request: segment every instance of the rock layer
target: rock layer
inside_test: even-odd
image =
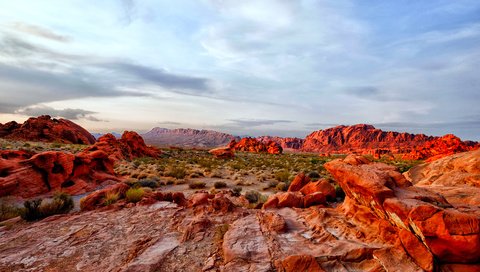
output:
[[[76,124],[66,119],[53,119],[49,115],[44,115],[36,118],[34,117],[28,119],[23,124],[19,124],[14,121],[4,124],[5,125],[0,124],[0,137],[14,140],[35,141],[52,142],[56,142],[74,144],[91,144],[95,143],[95,139],[88,131]]]
[[[234,140],[231,141],[228,146],[231,150],[238,151],[249,152],[260,153],[281,154],[283,151],[282,147],[277,143],[273,141],[266,143],[261,142],[254,138],[246,137],[237,142]]]

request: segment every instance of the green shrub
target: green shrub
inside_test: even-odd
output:
[[[242,187],[237,187],[239,186],[235,187],[231,190],[232,194],[232,195],[237,197],[241,195]]]
[[[288,189],[288,187],[286,183],[284,182],[279,182],[276,187],[277,190],[280,191],[287,191]]]
[[[153,179],[149,179],[145,178],[139,180],[138,183],[140,187],[148,187],[153,189],[158,187],[158,185],[159,185],[157,181]]]
[[[290,173],[289,172],[285,170],[280,170],[282,171],[277,171],[275,174],[275,179],[281,182],[288,182],[290,177]]]
[[[221,181],[218,181],[214,183],[214,188],[218,189],[227,187],[227,184],[226,183]]]
[[[17,206],[7,204],[2,201],[0,204],[0,222],[6,220],[19,216],[22,214],[22,208],[16,207]]]
[[[310,171],[312,172],[309,172],[307,176],[311,179],[314,180],[319,179],[321,177],[319,173],[315,171]]]
[[[74,208],[74,203],[72,197],[64,192],[55,193],[51,200],[42,199],[28,200],[23,203],[25,208],[22,214],[22,218],[28,221],[32,221],[42,219],[49,216],[57,214],[64,214],[68,212]]]
[[[251,204],[256,203],[258,202],[261,194],[260,193],[256,191],[251,190],[245,193],[245,197]]]
[[[119,198],[119,193],[117,192],[107,192],[104,199],[104,203],[102,203],[106,206],[116,203]]]
[[[201,181],[194,181],[189,184],[189,188],[194,189],[200,189],[205,188],[206,184],[205,182]]]
[[[179,179],[184,179],[187,174],[185,167],[180,165],[181,166],[171,166],[166,169],[165,176],[173,177]]]
[[[135,188],[131,187],[133,188],[128,189],[125,195],[127,202],[135,203],[140,201],[142,199],[145,192],[144,191],[142,188]]]

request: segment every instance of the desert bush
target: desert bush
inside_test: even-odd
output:
[[[157,181],[153,179],[149,179],[146,178],[138,180],[138,183],[140,187],[148,187],[153,189],[158,187],[159,185]]]
[[[116,203],[119,198],[119,193],[117,192],[107,192],[104,198],[104,200],[103,204],[106,206]]]
[[[232,195],[237,197],[241,195],[242,187],[237,187],[239,186],[235,187],[232,190],[231,188]]]
[[[313,180],[318,179],[321,177],[319,173],[315,171],[310,171],[312,172],[309,172],[307,176],[311,179]]]
[[[189,183],[189,188],[194,189],[200,189],[205,188],[206,184],[205,182],[201,181],[194,181]]]
[[[251,204],[256,203],[258,202],[261,194],[260,193],[256,191],[251,190],[245,193],[245,197]]]
[[[268,184],[268,188],[274,188],[280,183],[277,181],[270,181]]]
[[[167,168],[165,172],[165,176],[173,177],[179,179],[184,179],[187,174],[187,170],[186,172],[185,166],[181,165],[174,165],[176,166],[171,166]]]
[[[145,193],[143,189],[139,187],[140,188],[136,188],[132,187],[133,188],[128,189],[125,195],[127,202],[135,203],[140,201],[143,197],[144,193]]]
[[[275,179],[281,182],[288,182],[290,177],[290,175],[289,171],[284,170],[280,170],[275,173]]]
[[[72,197],[64,192],[55,193],[51,200],[38,199],[32,200],[28,200],[24,202],[24,210],[22,214],[22,218],[28,221],[32,221],[42,219],[51,215],[67,213],[74,208],[74,203]]]
[[[19,216],[22,214],[22,208],[16,207],[17,206],[7,204],[3,202],[1,202],[0,205],[0,222],[6,220]]]
[[[288,187],[286,183],[284,182],[279,182],[276,186],[275,188],[279,191],[287,191],[288,189]]]
[[[227,187],[227,184],[224,182],[220,181],[216,181],[214,184],[214,188],[218,189]]]

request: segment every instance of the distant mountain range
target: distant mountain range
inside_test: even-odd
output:
[[[96,139],[98,140],[100,137],[108,133],[91,133],[95,138]],[[116,132],[108,132],[111,134],[115,136],[116,139],[117,137],[117,139],[121,138],[121,134]]]
[[[209,148],[227,145],[232,140],[238,140],[241,138],[230,134],[209,130],[185,129],[171,129],[156,127],[144,134],[142,136],[147,144],[159,146],[168,146],[191,147],[198,147]]]

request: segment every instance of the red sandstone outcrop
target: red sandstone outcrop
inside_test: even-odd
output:
[[[146,146],[141,137],[136,132],[125,132],[119,140],[111,135],[106,135],[100,138],[98,142],[75,155],[70,153],[51,151],[35,154],[19,151],[0,151],[0,196],[13,195],[27,198],[60,190],[75,195],[90,191],[102,184],[118,182],[120,180],[115,175],[113,167],[117,160],[129,159],[146,156],[156,157],[161,153],[158,149]]]
[[[469,141],[461,141],[461,139],[451,134],[447,134],[447,135],[437,138],[431,140],[422,145],[417,147],[412,151],[410,153],[403,156],[404,159],[412,159],[416,160],[421,159],[427,159],[427,162],[433,161],[456,153],[468,151],[478,149],[480,146],[478,143]]]
[[[334,176],[347,195],[343,209],[348,210],[357,209],[359,205],[365,207],[381,221],[388,222],[394,226],[397,233],[396,237],[400,237],[400,243],[406,251],[423,270],[432,271],[434,258],[441,263],[476,263],[480,261],[480,207],[465,203],[460,207],[456,207],[447,201],[445,197],[426,186],[414,186],[399,173],[394,167],[379,163],[366,163],[361,160],[351,159],[347,161],[335,160],[325,164],[326,169]],[[468,191],[468,186],[463,190]]]
[[[249,152],[260,153],[281,154],[283,151],[282,147],[277,143],[271,141],[267,143],[263,143],[254,138],[248,137],[242,139],[237,143],[234,139],[229,143],[228,148],[235,151],[240,151]]]
[[[425,186],[429,185],[457,187],[464,185],[476,187],[480,189],[480,149],[473,151],[460,153],[443,158],[430,163],[421,164],[412,168],[404,174],[408,180],[418,186]]]
[[[217,158],[226,159],[230,159],[235,157],[234,153],[230,148],[226,147],[219,147],[221,148],[216,148],[209,151],[209,153],[213,155]]]
[[[23,124],[19,124],[14,121],[4,124],[5,125],[0,124],[0,137],[14,140],[35,141],[52,142],[56,142],[74,144],[91,144],[95,143],[95,139],[88,131],[76,124],[66,119],[54,119],[47,115],[29,118]]]
[[[304,139],[293,137],[285,137],[265,136],[261,136],[256,138],[258,140],[263,143],[267,144],[272,141],[277,143],[278,144],[284,149],[288,149],[299,150],[303,147]]]
[[[302,151],[323,153],[352,154],[372,155],[376,158],[386,155],[401,154],[407,159],[428,159],[432,160],[459,152],[475,149],[480,147],[479,143],[468,141],[462,141],[453,135],[448,135],[440,137],[427,136],[423,134],[417,134],[403,133],[388,131],[383,131],[370,125],[360,124],[351,126],[339,126],[323,130],[316,131],[308,135],[305,140],[302,147]]]
[[[120,160],[130,160],[137,157],[145,157],[145,156],[157,158],[161,153],[161,151],[155,147],[147,146],[141,136],[135,132],[129,131],[125,131],[120,139],[117,139],[113,134],[107,134],[99,138],[97,142],[93,145],[86,148],[79,154],[88,153],[95,151],[100,150],[108,154],[111,159],[115,161]]]

